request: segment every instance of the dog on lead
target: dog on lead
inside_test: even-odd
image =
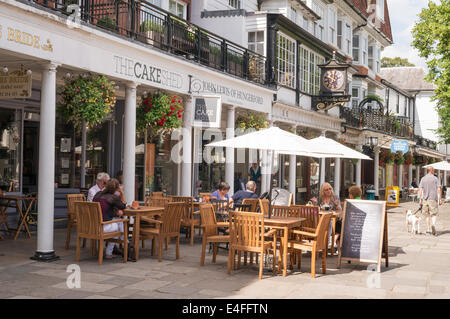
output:
[[[406,213],[406,228],[407,232],[411,232],[411,234],[421,233],[420,232],[420,222],[422,218],[421,217],[418,213],[421,210],[422,206],[420,206],[420,208],[414,213],[413,214],[412,210],[407,210]],[[411,231],[409,230],[409,226],[411,226]]]

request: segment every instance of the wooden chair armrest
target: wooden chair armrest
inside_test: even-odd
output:
[[[308,232],[300,231],[296,230],[292,230],[292,233],[299,235],[305,236],[313,238],[316,238],[317,236],[316,234]]]
[[[146,217],[145,222],[149,223],[162,224],[164,223],[160,220],[156,220],[151,218],[147,218]]]
[[[301,231],[306,231],[308,232],[315,233],[316,229],[308,227],[301,227]]]
[[[195,210],[197,211],[193,211],[192,213],[197,215],[200,214],[200,210]]]
[[[216,222],[217,227],[229,227],[229,222]]]
[[[127,219],[117,219],[113,220],[100,223],[103,225],[116,223],[121,222],[127,223],[130,221]]]
[[[277,229],[272,229],[267,232],[265,233],[264,234],[265,237],[273,236],[275,233],[276,235]]]

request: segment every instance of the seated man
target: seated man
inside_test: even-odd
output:
[[[243,199],[250,198],[258,198],[258,195],[255,193],[256,189],[256,183],[253,181],[249,181],[246,185],[246,190],[240,190],[233,194],[232,198],[235,203],[240,204],[242,203]]]
[[[108,174],[104,172],[100,172],[102,173],[98,173],[97,177],[97,181],[95,185],[90,188],[88,193],[87,200],[88,201],[92,202],[94,197],[96,194],[104,189],[106,184],[110,178]]]

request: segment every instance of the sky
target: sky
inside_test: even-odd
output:
[[[418,15],[423,8],[427,7],[428,0],[387,0],[391,25],[394,44],[388,47],[386,47],[382,53],[382,57],[398,57],[407,58],[409,62],[426,69],[426,65],[425,60],[418,55],[418,51],[410,45],[413,39],[411,32],[415,23],[419,19]]]

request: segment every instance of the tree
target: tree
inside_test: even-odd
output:
[[[409,62],[406,58],[396,57],[394,58],[384,57],[381,59],[382,67],[381,65],[382,68],[395,67],[411,67],[415,66],[415,65]]]
[[[450,18],[450,0],[441,0],[439,4],[429,1],[428,8],[424,8],[419,16],[419,20],[415,25],[412,31],[413,39],[412,46],[418,50],[421,57],[425,58],[429,71],[426,80],[436,85],[435,95],[432,97],[437,103],[437,109],[440,119],[440,127],[436,132],[443,142],[450,143],[450,94],[449,90],[450,82]]]

